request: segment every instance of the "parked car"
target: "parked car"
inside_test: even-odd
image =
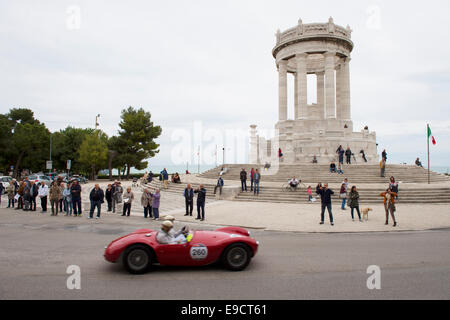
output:
[[[35,183],[39,183],[44,182],[47,184],[45,185],[50,185],[52,181],[49,177],[45,175],[33,174],[34,175],[29,175],[28,178],[29,181],[35,181]]]
[[[72,175],[74,176],[70,177],[69,181],[78,180],[79,184],[80,183],[86,184],[88,181],[89,180],[85,177],[81,175]]]
[[[8,187],[10,182],[12,179],[12,177],[8,176],[0,176],[0,184],[1,182],[4,188],[4,193],[7,187]]]

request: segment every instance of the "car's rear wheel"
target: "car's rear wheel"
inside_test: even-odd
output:
[[[124,253],[123,258],[123,262],[125,269],[129,272],[133,274],[142,274],[146,272],[150,269],[152,263],[153,255],[151,251],[147,246],[143,245],[134,245],[127,248]]]
[[[225,267],[230,270],[235,271],[240,271],[246,268],[250,262],[251,258],[251,253],[250,248],[245,244],[241,243],[237,243],[229,246],[224,250],[222,257],[222,262]]]

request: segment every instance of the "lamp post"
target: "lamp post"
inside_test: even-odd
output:
[[[95,130],[97,130],[98,125],[99,127],[98,119],[100,116],[100,115],[99,113],[96,117],[95,122]]]

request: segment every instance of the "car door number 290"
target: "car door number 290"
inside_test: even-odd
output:
[[[190,255],[192,259],[197,260],[201,260],[206,258],[208,254],[208,250],[206,246],[195,246],[190,249]]]

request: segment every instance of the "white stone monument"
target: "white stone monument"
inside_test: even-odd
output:
[[[328,23],[318,23],[304,24],[299,20],[298,25],[283,32],[277,31],[276,36],[276,44],[272,51],[278,69],[279,79],[279,90],[278,121],[275,126],[277,133],[275,137],[266,143],[260,143],[261,138],[257,136],[256,124],[251,126],[249,163],[258,163],[273,162],[278,156],[278,147],[283,151],[282,162],[287,164],[302,163],[311,163],[315,155],[319,163],[327,163],[337,159],[336,150],[340,144],[345,150],[349,146],[359,163],[363,163],[362,155],[359,151],[363,150],[368,163],[378,163],[378,159],[376,143],[376,133],[364,128],[359,132],[354,132],[351,118],[350,95],[350,77],[349,64],[351,59],[350,54],[354,46],[351,40],[351,30],[349,26],[345,28],[334,24],[333,20],[330,16]],[[288,119],[287,90],[287,73],[294,74],[294,119]],[[307,105],[307,74],[315,74],[317,81],[317,103]],[[273,149],[267,151],[268,146]]]

